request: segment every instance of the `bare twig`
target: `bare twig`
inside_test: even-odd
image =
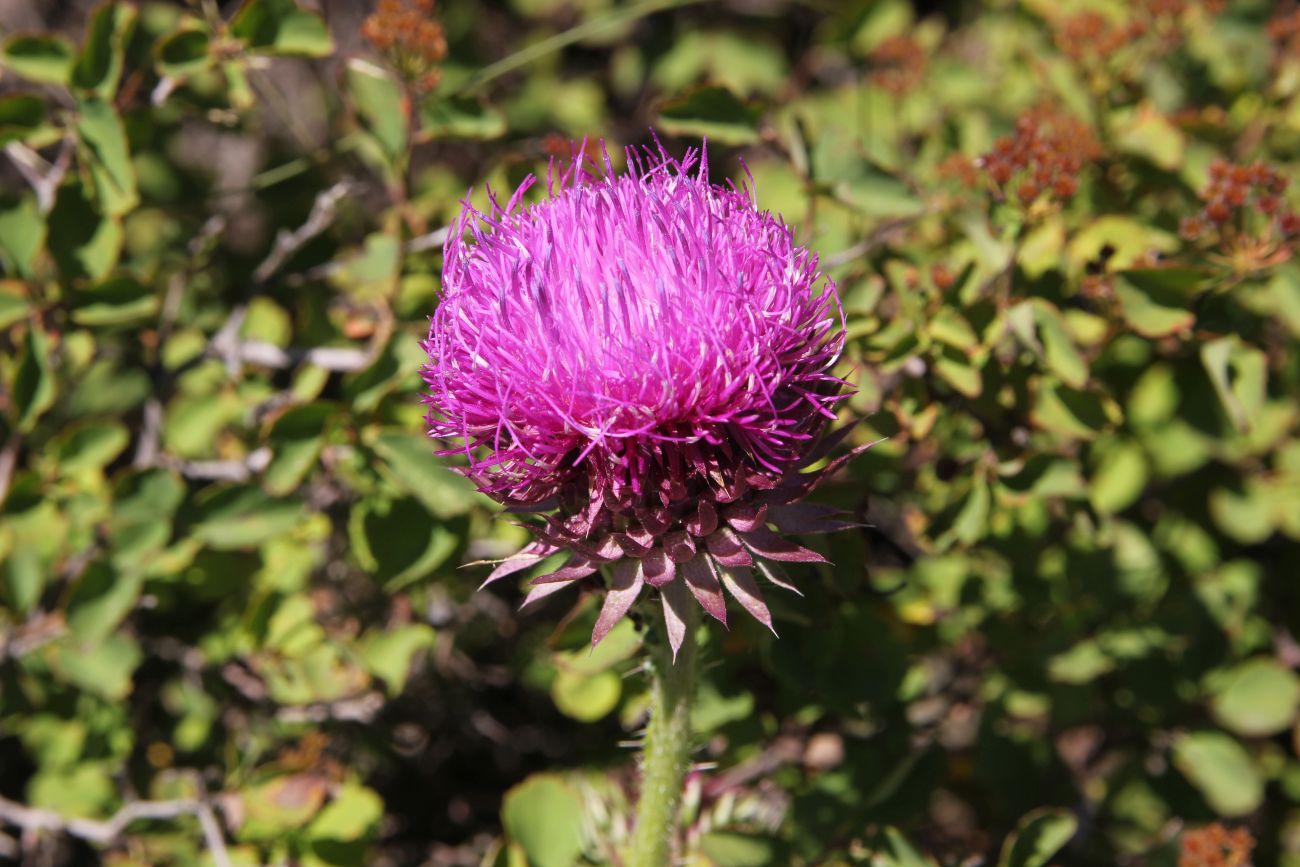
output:
[[[133,466],[138,469],[155,466],[158,462],[160,451],[160,443],[164,417],[162,402],[157,397],[150,397],[145,402],[143,412],[142,427],[133,459]]]
[[[18,455],[22,445],[22,435],[13,431],[0,449],[0,506],[4,503],[11,483]]]
[[[264,284],[283,266],[285,262],[313,238],[325,230],[333,221],[338,203],[353,189],[353,182],[348,178],[336,183],[318,195],[306,221],[296,231],[281,230],[277,235],[268,257],[254,270],[253,279],[256,284]]]
[[[12,141],[5,145],[5,152],[18,171],[30,185],[36,194],[38,207],[42,214],[47,214],[53,207],[58,189],[71,164],[73,149],[73,140],[70,135],[63,139],[58,155],[53,163],[46,162],[37,152],[17,141]]]
[[[820,260],[820,266],[824,269],[831,269],[845,265],[871,253],[888,242],[894,234],[917,221],[918,216],[908,216],[885,221],[868,237],[841,251],[827,255]]]
[[[243,460],[214,460],[190,461],[177,459],[171,456],[164,455],[156,462],[174,469],[185,477],[200,480],[231,481],[244,481],[265,469],[270,462],[272,455],[270,449],[263,447],[252,451]]]
[[[211,806],[205,801],[189,799],[166,801],[138,801],[127,804],[106,821],[66,817],[52,810],[34,808],[0,797],[0,821],[22,829],[24,838],[43,832],[65,833],[78,838],[102,845],[109,845],[119,840],[133,822],[145,820],[168,820],[191,814],[198,819],[206,845],[217,867],[230,867],[230,861],[224,838]]]
[[[295,287],[326,279],[344,268],[346,263],[336,259],[298,273],[287,275],[282,281],[286,286]],[[441,247],[452,230],[450,225],[409,239],[403,246],[403,251],[408,254],[424,252]]]
[[[247,340],[236,343],[235,352],[239,360],[274,369],[288,368],[302,362],[333,372],[351,372],[365,369],[373,360],[373,354],[370,350],[342,347],[318,347],[307,349],[294,348],[284,349],[262,341]]]
[[[404,246],[404,251],[408,253],[422,252],[442,246],[453,227],[447,226],[428,233],[411,238]]]
[[[61,638],[67,631],[66,621],[62,615],[54,615],[38,612],[15,627],[0,631],[0,660],[20,658]]]

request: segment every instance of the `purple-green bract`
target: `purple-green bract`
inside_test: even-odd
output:
[[[546,199],[524,206],[531,178],[502,207],[495,199],[486,214],[466,204],[446,243],[442,298],[425,343],[429,436],[455,444],[441,453],[465,455],[468,475],[482,491],[505,505],[539,513],[536,540],[491,573],[489,583],[563,550],[572,555],[562,569],[534,580],[526,605],[611,565],[611,585],[592,639],[598,641],[625,614],[647,584],[658,589],[673,650],[683,639],[682,609],[692,594],[709,614],[726,623],[723,587],[768,628],[772,622],[752,570],[787,588],[789,580],[767,560],[819,561],[821,556],[787,541],[771,529],[826,531],[846,525],[827,509],[798,502],[827,471],[805,473],[844,433],[824,435],[847,386],[831,372],[844,343],[844,323],[835,287],[781,219],[758,209],[749,188],[713,185],[698,151],[674,161],[659,149],[628,153],[628,172],[617,174],[605,153],[601,167],[579,149],[566,169],[551,168]]]

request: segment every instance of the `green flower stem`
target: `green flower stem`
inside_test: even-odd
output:
[[[659,641],[652,647],[650,716],[644,740],[640,799],[626,867],[666,867],[672,863],[672,843],[676,835],[685,777],[690,762],[691,744],[690,711],[696,690],[698,605],[684,605],[685,637],[674,664],[667,641]]]

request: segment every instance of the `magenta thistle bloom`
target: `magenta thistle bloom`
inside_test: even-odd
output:
[[[749,190],[713,185],[696,151],[676,162],[659,150],[628,154],[629,171],[619,177],[605,154],[603,174],[597,174],[579,150],[569,168],[548,178],[549,197],[537,205],[520,205],[531,178],[508,201],[482,214],[467,203],[444,248],[443,295],[425,344],[429,436],[458,443],[442,454],[464,453],[478,489],[509,507],[541,514],[536,540],[493,570],[485,585],[563,550],[572,555],[559,570],[535,579],[525,605],[610,567],[611,584],[592,639],[599,642],[648,586],[657,589],[674,654],[683,637],[682,612],[692,596],[713,618],[727,622],[723,589],[769,629],[773,623],[753,572],[782,587],[794,589],[772,561],[820,561],[824,558],[773,531],[823,532],[847,525],[832,510],[798,501],[848,456],[815,474],[802,472],[844,437],[846,428],[824,437],[846,385],[830,373],[844,342],[844,324],[835,287],[777,217],[757,209]]]

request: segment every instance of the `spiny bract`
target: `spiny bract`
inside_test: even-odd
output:
[[[619,176],[604,153],[603,171],[579,148],[567,168],[548,174],[549,196],[538,204],[521,204],[534,179],[526,180],[503,208],[494,197],[487,214],[466,204],[444,247],[443,295],[425,343],[429,436],[457,444],[441,454],[464,453],[470,479],[497,502],[541,515],[536,540],[495,568],[485,584],[520,571],[561,550],[572,554],[560,570],[535,579],[525,605],[610,566],[611,585],[592,637],[597,642],[625,615],[646,584],[658,589],[673,652],[683,639],[683,609],[692,595],[709,614],[725,623],[724,588],[764,625],[773,625],[752,571],[793,590],[773,561],[820,561],[820,555],[787,541],[771,529],[820,533],[848,525],[827,508],[798,503],[818,481],[849,456],[816,473],[802,472],[842,439],[847,429],[824,436],[847,386],[830,372],[845,342],[843,319],[835,286],[778,217],[758,209],[748,188],[714,186],[698,151],[674,161],[661,148],[628,153],[628,172]]]

